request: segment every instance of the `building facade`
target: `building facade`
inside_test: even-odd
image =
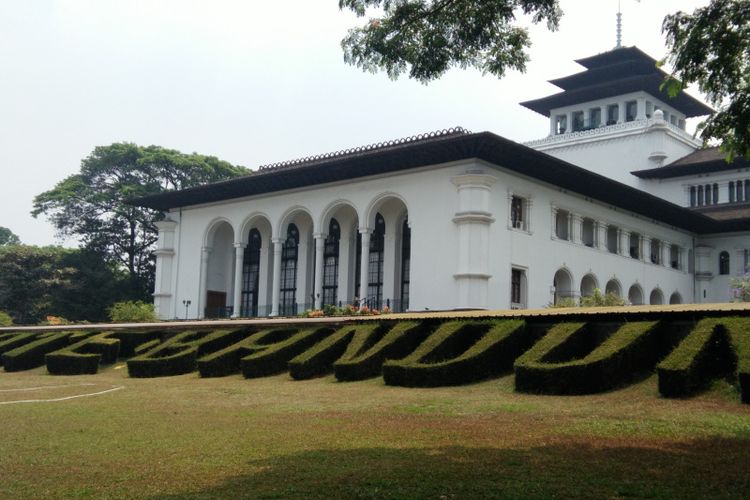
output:
[[[587,71],[554,82],[564,89],[561,94],[523,104],[550,117],[549,136],[524,146],[487,132],[472,134],[460,128],[267,167],[240,179],[140,199],[137,203],[165,212],[158,241],[155,304],[160,318],[286,316],[333,303],[416,311],[473,308],[501,309],[539,307],[592,294],[595,289],[616,294],[632,304],[654,304],[729,301],[729,278],[746,271],[750,246],[750,219],[742,210],[750,192],[745,193],[745,163],[716,164],[717,152],[703,150],[684,130],[684,119],[708,108],[686,95],[669,102],[654,85],[655,61],[634,48],[620,49],[584,60]]]

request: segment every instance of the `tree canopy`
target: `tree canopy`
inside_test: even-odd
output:
[[[689,84],[696,83],[717,112],[700,125],[701,136],[704,141],[715,139],[722,140],[722,148],[729,159],[738,154],[750,160],[750,0],[712,0],[708,6],[696,9],[692,14],[681,12],[666,16],[662,28],[669,52],[665,59],[673,68],[673,78],[666,83],[670,93],[675,94]]]
[[[9,229],[5,227],[0,226],[0,246],[16,245],[21,243],[19,237],[15,234]]]
[[[407,71],[410,77],[424,83],[437,79],[453,66],[473,67],[501,78],[509,68],[524,71],[528,56],[524,50],[530,46],[528,30],[515,24],[517,11],[530,16],[534,23],[546,21],[548,28],[555,31],[562,13],[556,0],[496,0],[488,1],[466,0],[339,0],[339,8],[352,10],[358,17],[364,17],[370,9],[382,9],[382,16],[371,18],[364,26],[351,29],[342,41],[345,61],[372,73],[384,69],[392,79]]]
[[[106,261],[127,272],[132,292],[128,298],[147,299],[152,286],[154,267],[152,251],[158,236],[154,223],[163,215],[153,210],[126,204],[127,200],[172,189],[181,189],[247,174],[248,170],[210,156],[187,154],[157,146],[142,147],[131,143],[116,143],[111,145],[98,147],[81,162],[80,172],[64,179],[52,189],[35,196],[32,214],[35,218],[43,213],[52,223],[62,238],[74,237],[87,249],[103,256]]]

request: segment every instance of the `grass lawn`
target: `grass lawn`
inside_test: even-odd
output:
[[[594,396],[534,396],[514,393],[512,375],[459,388],[413,389],[384,386],[381,378],[341,384],[331,376],[298,383],[286,375],[248,380],[238,376],[201,380],[197,374],[157,379],[131,379],[121,363],[93,376],[52,377],[43,368],[19,373],[0,373],[0,402],[34,399],[54,399],[124,387],[101,395],[54,402],[0,404],[0,497],[5,498],[412,498],[741,498],[750,496],[750,406],[740,404],[737,392],[722,380],[702,395],[687,400],[669,400],[658,397],[655,376],[621,390]]]

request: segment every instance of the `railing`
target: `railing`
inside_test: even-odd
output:
[[[678,127],[664,120],[658,120],[651,118],[636,120],[622,123],[608,124],[606,126],[594,127],[568,133],[562,133],[549,136],[541,139],[525,142],[524,145],[530,147],[549,145],[565,142],[576,139],[608,134],[616,132],[649,127],[653,125],[663,125],[685,138],[692,140],[698,145],[699,141],[694,140],[693,135]]]
[[[208,319],[217,319],[230,318],[233,313],[233,306],[226,306],[224,307],[206,307],[204,313],[205,313],[204,317]]]

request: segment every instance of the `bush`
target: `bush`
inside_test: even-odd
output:
[[[386,384],[413,387],[427,387],[463,384],[485,379],[509,369],[515,357],[519,355],[524,345],[525,322],[521,320],[506,320],[502,321],[467,322],[455,321],[444,324],[425,340],[412,354],[401,360],[395,361],[386,361],[383,366],[383,376]]]
[[[48,372],[54,375],[64,375],[93,374],[97,373],[100,364],[111,364],[117,360],[120,346],[120,340],[112,337],[112,332],[104,332],[81,340],[65,348],[46,354],[45,359]]]
[[[321,375],[331,370],[334,362],[342,356],[355,335],[368,335],[380,328],[378,324],[371,322],[366,324],[354,325],[346,325],[316,344],[311,348],[289,361],[288,366],[291,377],[298,380],[311,378]]]
[[[585,296],[581,297],[580,304],[581,307],[606,307],[623,306],[626,304],[625,300],[612,293],[603,294],[599,288],[595,288],[593,294],[590,296]]]
[[[148,351],[127,361],[128,370],[130,377],[155,377],[179,375],[196,371],[198,357],[224,348],[228,345],[235,343],[248,334],[245,329],[238,330],[196,331],[183,332],[160,344]]]
[[[605,391],[623,384],[632,379],[635,374],[652,368],[656,361],[655,340],[658,322],[652,321],[625,323],[589,352],[591,338],[597,335],[583,323],[564,323],[553,326],[547,334],[527,352],[516,360],[514,366],[516,390],[522,392],[557,394],[587,394]]]
[[[300,331],[294,328],[278,328],[276,329],[268,329],[255,333],[247,338],[229,346],[200,358],[197,363],[199,372],[202,377],[219,377],[228,375],[239,372],[241,368],[240,360],[244,357],[248,355],[263,349],[264,345],[286,339]]]
[[[338,381],[347,381],[360,380],[381,375],[382,366],[386,359],[401,359],[411,353],[418,345],[422,343],[431,331],[429,322],[420,323],[408,321],[401,321],[394,324],[383,324],[371,331],[361,330],[357,332],[344,353],[333,365],[335,375]]]
[[[31,342],[38,338],[41,334],[38,332],[10,332],[8,333],[0,334],[0,355],[1,355],[6,352],[15,349]],[[2,357],[0,356],[0,366],[2,363]]]
[[[739,381],[742,403],[750,403],[750,320],[743,318],[707,318],[700,321],[685,338],[657,367],[659,391],[663,397],[682,397],[687,396],[707,386],[710,380],[720,376],[731,375]]]
[[[154,322],[158,321],[154,309],[154,305],[140,301],[124,301],[113,304],[107,311],[112,322],[119,323]]]
[[[120,341],[119,357],[128,358],[138,354],[142,354],[146,351],[141,348],[147,344],[152,348],[168,338],[175,335],[174,331],[171,333],[165,330],[117,330],[110,335]]]
[[[7,327],[12,325],[13,324],[13,320],[11,316],[7,313],[3,311],[0,311],[0,327]]]
[[[275,331],[269,332],[262,336],[258,335],[249,346],[252,352],[241,359],[240,364],[243,375],[247,378],[261,377],[280,373],[286,370],[289,361],[332,333],[334,329],[327,327],[315,327],[299,331],[290,335],[278,337],[274,336]]]
[[[25,370],[35,368],[45,363],[45,355],[50,352],[55,351],[67,345],[72,332],[54,332],[50,333],[45,333],[40,335],[32,341],[2,354],[2,362],[4,369],[8,372]]]

